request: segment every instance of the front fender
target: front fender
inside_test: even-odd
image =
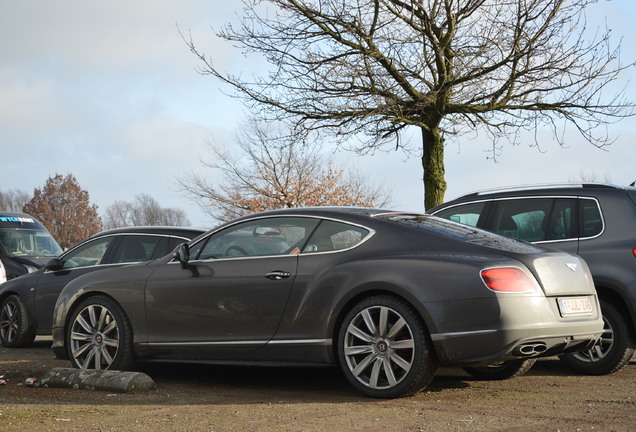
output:
[[[65,343],[65,329],[76,307],[86,298],[99,294],[108,296],[121,305],[126,312],[134,330],[133,337],[133,342],[137,344],[147,341],[147,329],[145,311],[145,281],[152,273],[156,267],[145,264],[141,264],[101,270],[81,276],[68,283],[59,296],[55,308],[53,319],[53,345],[55,354],[57,347],[63,347]]]

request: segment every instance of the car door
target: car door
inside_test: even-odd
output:
[[[264,345],[275,333],[292,288],[298,265],[298,255],[307,238],[318,223],[318,219],[299,217],[269,217],[239,223],[215,233],[193,245],[191,249],[191,259],[186,268],[175,262],[160,266],[146,282],[146,304],[149,347],[157,349],[166,348],[170,349],[219,351],[252,349]]]
[[[107,236],[90,240],[77,246],[61,256],[62,268],[54,270],[45,268],[33,288],[35,292],[34,301],[35,320],[37,328],[46,331],[51,329],[54,309],[59,294],[67,283],[79,276],[103,267],[103,261],[118,238],[114,236]]]

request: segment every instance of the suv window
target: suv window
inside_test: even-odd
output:
[[[582,216],[583,216],[581,237],[592,237],[601,233],[603,229],[603,222],[598,203],[592,199],[581,199]]]
[[[494,212],[489,224],[491,231],[507,236],[530,242],[570,239],[577,238],[576,207],[576,198],[530,198],[528,199],[514,199],[497,201]]]

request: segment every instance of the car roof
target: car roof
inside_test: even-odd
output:
[[[246,216],[247,217],[277,215],[302,215],[325,216],[351,215],[370,216],[386,213],[397,213],[393,210],[367,207],[339,206],[327,206],[319,207],[301,207],[272,210]]]
[[[188,227],[178,226],[134,226],[130,227],[122,227],[106,230],[91,236],[91,238],[96,238],[108,235],[121,234],[155,234],[162,235],[183,237],[192,239],[208,231],[206,228]]]
[[[628,186],[620,186],[611,184],[588,182],[580,183],[551,183],[528,185],[521,185],[487,189],[473,192],[460,196],[444,203],[430,210],[431,212],[441,207],[445,207],[450,203],[461,202],[478,199],[486,199],[496,197],[531,196],[540,194],[553,195],[570,195],[589,194],[591,195],[603,193],[626,192],[632,194],[636,193],[636,187]]]

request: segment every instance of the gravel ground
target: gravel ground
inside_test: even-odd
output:
[[[636,431],[636,364],[634,360],[618,373],[599,377],[584,376],[571,373],[556,358],[540,359],[526,375],[506,381],[480,381],[470,377],[458,368],[442,368],[430,386],[417,396],[393,400],[376,400],[363,397],[354,390],[336,368],[279,368],[171,365],[147,365],[140,369],[155,380],[158,390],[136,394],[116,394],[99,391],[27,387],[23,382],[28,377],[38,377],[51,367],[68,367],[67,363],[52,359],[49,340],[39,338],[34,347],[22,349],[0,348],[0,375],[4,375],[9,384],[0,386],[0,432],[25,431],[153,431],[319,431],[330,432],[353,431],[431,431],[440,432],[463,431],[518,431],[587,432]]]

